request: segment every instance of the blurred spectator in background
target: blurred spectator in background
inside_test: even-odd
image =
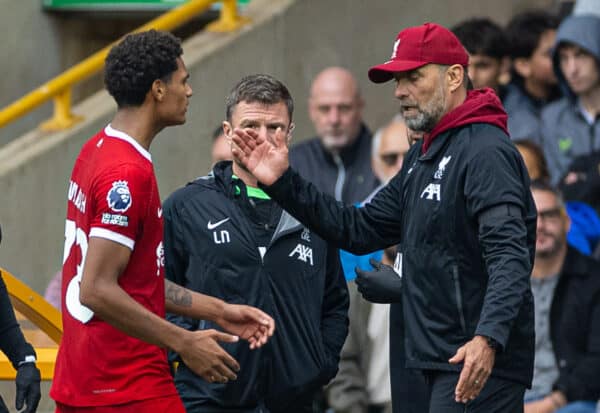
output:
[[[525,392],[525,413],[595,413],[596,400],[600,397],[600,381],[597,376],[600,371],[600,272],[598,262],[582,255],[567,245],[566,236],[570,223],[560,193],[546,184],[534,182],[531,187],[538,214],[535,261],[531,281],[535,305],[536,350],[532,388]]]
[[[348,284],[350,292],[349,333],[342,350],[338,374],[328,387],[328,403],[335,413],[392,413],[389,361],[390,357],[389,330],[389,304],[376,304],[365,300],[357,290],[354,281]],[[385,184],[400,170],[405,155],[409,150],[408,131],[406,125],[400,116],[396,116],[390,123],[378,131],[373,138],[371,155],[373,170],[381,182]],[[348,275],[357,267],[364,269],[372,268],[368,261],[369,256],[388,265],[393,265],[396,254],[396,246],[366,256],[358,256],[345,252],[341,253],[346,279],[355,278]],[[394,346],[394,352],[398,352],[398,348]]]
[[[350,322],[349,335],[343,348],[340,364],[340,371],[329,387],[329,402],[335,413],[375,413],[379,412],[410,413],[420,413],[428,410],[428,391],[422,373],[405,368],[404,321],[402,311],[390,317],[389,304],[370,303],[357,290],[354,282],[349,282],[350,308],[349,314]],[[385,184],[399,171],[410,146],[424,134],[409,130],[401,116],[397,115],[388,125],[378,131],[373,139],[372,150],[372,165],[376,176]],[[342,250],[342,260],[346,271],[353,271],[357,267],[363,269],[372,268],[366,257],[374,258],[389,266],[394,265],[397,247],[393,246],[367,256],[356,256]],[[394,325],[395,334],[390,344],[389,327],[390,322]],[[396,401],[392,406],[392,391]],[[355,257],[354,264],[350,257]]]
[[[220,161],[225,160],[231,160],[231,151],[230,144],[227,140],[224,134],[222,126],[218,126],[213,132],[212,136],[211,159],[212,165],[213,165]]]
[[[61,296],[62,274],[62,270],[58,270],[52,277],[45,290],[44,295],[44,299],[49,303],[60,311],[61,309]]]
[[[371,162],[373,171],[382,184],[386,184],[401,168],[404,158],[409,149],[409,131],[401,116],[397,115],[384,129],[373,138],[371,156]]]
[[[520,140],[514,144],[522,156],[529,175],[532,181],[536,180],[548,182],[549,180],[549,175],[545,158],[541,147],[533,141],[528,139]]]
[[[362,113],[364,103],[355,78],[348,70],[338,67],[329,67],[320,72],[314,79],[311,87],[308,105],[310,118],[317,133],[317,137],[293,146],[290,151],[290,163],[303,177],[316,185],[318,189],[333,196],[338,200],[348,204],[364,201],[380,183],[371,170],[371,133],[363,122]]]
[[[549,102],[559,97],[557,82],[552,65],[552,51],[559,22],[558,18],[542,10],[536,10],[522,13],[514,16],[507,26],[506,32],[512,64],[511,82],[508,86],[503,103],[509,116],[508,125],[511,138],[516,141],[527,139],[540,143],[540,114],[543,107]]]
[[[560,85],[565,95],[563,98],[545,107],[542,113],[542,143],[548,164],[552,183],[556,184],[567,172],[572,161],[578,156],[589,154],[600,149],[600,123],[598,115],[600,111],[600,17],[592,15],[571,15],[561,23],[556,36],[556,45],[553,52],[553,64]]]
[[[455,26],[451,30],[459,39],[466,49],[469,55],[468,75],[472,82],[474,88],[490,87],[495,90],[498,95],[502,100],[504,93],[502,82],[507,80],[510,63],[508,56],[507,42],[503,29],[497,24],[488,18],[473,18],[464,21]]]
[[[567,235],[567,242],[581,253],[585,255],[592,255],[600,239],[600,218],[597,213],[588,202],[600,196],[592,191],[600,184],[600,172],[596,169],[600,164],[598,159],[595,171],[580,172],[584,174],[590,173],[589,186],[585,186],[588,182],[586,178],[580,179],[579,184],[568,185],[570,197],[566,198],[566,210],[571,222],[570,228]],[[523,158],[531,180],[549,183],[549,175],[544,155],[540,147],[531,140],[522,140],[514,143]],[[599,178],[594,184],[593,178],[595,173]],[[576,189],[582,189],[582,193],[576,194]]]
[[[590,154],[580,156],[574,159],[569,168],[566,174],[559,183],[559,187],[566,201],[580,201],[588,204],[595,209],[597,213],[600,213],[600,151],[596,151]]]

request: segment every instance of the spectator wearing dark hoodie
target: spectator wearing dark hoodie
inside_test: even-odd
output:
[[[552,48],[555,42],[556,30],[559,24],[558,18],[542,10],[533,10],[516,15],[509,23],[506,29],[510,56],[512,60],[512,81],[507,87],[503,102],[506,111],[508,115],[508,127],[511,138],[515,141],[528,140],[540,144],[540,114],[543,107],[549,102],[558,98],[560,94],[557,85],[557,80],[552,68]]]
[[[592,15],[571,15],[559,26],[553,56],[554,69],[565,97],[547,106],[542,112],[542,144],[547,160],[552,183],[556,184],[567,171],[573,160],[579,156],[589,154],[600,149],[600,122],[598,116],[600,112],[600,17]]]

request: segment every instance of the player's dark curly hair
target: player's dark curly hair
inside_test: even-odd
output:
[[[172,73],[177,70],[177,58],[181,56],[183,52],[180,39],[167,32],[151,30],[149,31],[127,35],[122,41],[111,49],[105,61],[104,81],[106,88],[115,100],[119,108],[130,106],[140,106],[144,101],[146,95],[154,81],[158,79],[168,82]]]

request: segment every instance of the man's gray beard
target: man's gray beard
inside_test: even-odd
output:
[[[409,128],[414,131],[428,133],[434,128],[438,121],[437,117],[434,118],[431,114],[419,111],[418,115],[413,118],[405,118],[405,122],[408,127]]]
[[[404,118],[407,127],[414,131],[428,133],[435,127],[444,114],[446,96],[445,96],[442,84],[441,83],[436,93],[423,109],[419,109],[419,112],[415,118]]]

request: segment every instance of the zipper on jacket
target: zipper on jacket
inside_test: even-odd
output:
[[[464,315],[463,310],[462,296],[460,282],[458,273],[458,269],[455,264],[452,268],[452,273],[455,290],[455,294],[456,298],[460,322],[463,333],[467,334],[466,333],[466,324]]]
[[[341,158],[338,154],[333,155],[333,159],[338,169],[338,172],[334,190],[334,196],[337,201],[342,201],[343,188],[345,180],[346,173],[345,168],[343,162]]]

